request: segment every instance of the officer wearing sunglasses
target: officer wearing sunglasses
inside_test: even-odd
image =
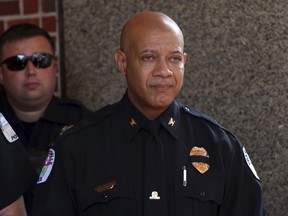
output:
[[[19,54],[14,56],[12,56],[4,60],[0,63],[0,65],[6,64],[7,69],[11,71],[16,71],[14,72],[20,71],[25,69],[29,61],[37,68],[43,69],[46,68],[50,67],[52,63],[52,61],[54,57],[52,54],[44,53],[34,53],[30,56],[27,56],[23,54]]]
[[[11,27],[0,36],[0,83],[4,91],[3,98],[0,103],[0,111],[4,114],[19,137],[28,153],[31,161],[35,168],[39,174],[51,144],[61,132],[63,128],[74,124],[91,113],[79,102],[74,100],[62,99],[57,98],[54,94],[56,86],[58,62],[55,56],[55,47],[53,38],[44,30],[35,25],[27,24],[20,24]],[[24,197],[28,212],[32,201],[32,195],[28,192]]]

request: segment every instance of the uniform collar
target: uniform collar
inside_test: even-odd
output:
[[[48,121],[55,122],[63,124],[67,123],[66,122],[66,115],[67,111],[64,107],[63,109],[61,105],[60,99],[54,96],[53,97],[45,111],[44,115],[39,119],[44,119]],[[16,116],[14,111],[8,102],[5,102],[1,103],[1,110],[6,119],[7,119],[12,127],[18,124],[21,124],[21,120]]]
[[[157,119],[161,124],[173,137],[177,138],[178,136],[180,125],[180,107],[178,103],[174,100],[167,110],[162,113]]]
[[[62,101],[58,98],[54,96],[53,95],[52,99],[46,109],[44,115],[40,118],[47,120],[47,121],[56,122],[62,124],[66,124],[67,122],[67,107],[63,106]]]
[[[126,137],[130,140],[134,137],[146,122],[149,121],[131,102],[128,96],[127,92],[126,92],[119,104],[121,122],[125,132]],[[173,137],[177,138],[179,132],[180,120],[180,109],[179,104],[175,101],[173,101],[173,102],[166,111],[165,111],[156,119]]]
[[[6,102],[1,101],[0,107],[0,111],[5,117],[9,123],[12,127],[17,124],[18,124],[19,121],[14,112],[11,106],[5,101]]]

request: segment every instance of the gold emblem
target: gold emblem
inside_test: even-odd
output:
[[[67,125],[62,128],[60,134],[61,135],[66,131],[73,127],[75,125],[71,124],[73,125]]]
[[[116,186],[116,182],[114,179],[113,181],[100,185],[97,186],[93,189],[97,192],[102,192],[106,191],[111,190]]]
[[[196,147],[196,146],[192,148],[189,155],[191,156],[189,157],[197,156],[201,156],[207,158],[209,158],[209,156],[206,150],[202,147]],[[208,171],[210,166],[208,166],[210,165],[204,162],[191,162],[194,167],[202,174],[203,174]]]
[[[130,122],[129,122],[132,127],[133,127],[137,125],[137,122],[133,119],[135,118],[131,118]]]
[[[172,126],[173,127],[175,123],[175,120],[171,117],[168,123],[168,125]]]

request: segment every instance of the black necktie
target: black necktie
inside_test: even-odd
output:
[[[144,214],[146,216],[167,216],[167,209],[166,190],[165,171],[164,150],[164,146],[158,134],[160,126],[159,122],[155,120],[151,121],[148,121],[142,128],[150,134],[145,145],[144,152]]]

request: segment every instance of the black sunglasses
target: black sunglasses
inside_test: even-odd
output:
[[[46,68],[50,66],[54,57],[53,55],[46,53],[34,53],[30,56],[26,56],[23,54],[19,54],[15,56],[10,57],[2,61],[0,64],[1,65],[5,63],[8,69],[12,71],[16,71],[23,70],[27,65],[28,61],[31,61],[36,68]]]

